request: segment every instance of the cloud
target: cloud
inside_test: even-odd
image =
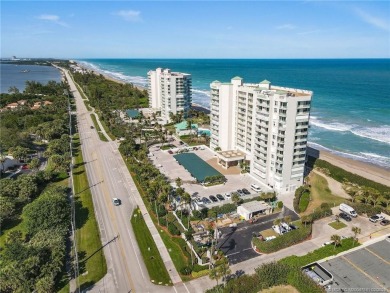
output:
[[[141,13],[140,11],[128,10],[122,10],[115,13],[113,14],[116,15],[117,15],[121,17],[126,21],[131,22],[138,22],[142,21],[142,19],[140,15]]]
[[[70,26],[66,23],[60,20],[60,17],[57,15],[45,14],[43,14],[37,17],[37,18],[41,20],[49,21],[54,23],[65,27],[69,27]]]
[[[390,26],[389,22],[384,19],[380,18],[381,17],[374,16],[363,10],[359,8],[355,8],[354,10],[356,14],[360,17],[361,20],[378,28],[381,29],[388,31],[390,31]]]
[[[306,35],[320,33],[325,31],[318,29],[316,30],[312,30],[308,31],[298,32],[297,35]]]
[[[296,28],[296,26],[292,24],[285,24],[281,25],[274,27],[279,30],[292,30]]]

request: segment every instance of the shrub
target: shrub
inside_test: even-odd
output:
[[[203,265],[195,264],[192,269],[194,273],[195,272],[200,272],[208,269],[209,267],[208,265],[204,265],[203,267]]]
[[[183,267],[180,269],[180,273],[183,275],[190,275],[192,271],[191,267],[187,266],[184,266],[186,267]]]
[[[164,206],[163,205],[159,205],[161,206],[158,206],[157,211],[159,217],[162,217],[166,215],[167,213],[167,212]]]
[[[236,211],[237,207],[234,203],[227,203],[229,204],[225,204],[219,207],[215,207],[211,208],[208,212],[208,217],[214,217],[219,214],[225,214],[230,213],[234,211]]]
[[[326,292],[325,289],[316,284],[316,283],[306,275],[299,269],[293,269],[288,273],[287,280],[288,284],[289,284],[296,288],[299,292],[304,293],[321,293]]]
[[[283,208],[283,204],[284,205],[282,201],[279,201],[278,204],[278,208],[281,208],[279,209]]]
[[[177,236],[181,234],[179,230],[173,223],[169,223],[168,226],[168,231],[173,235]]]
[[[166,227],[167,224],[166,219],[165,217],[160,217],[159,220],[160,226],[162,226]]]
[[[209,274],[209,270],[207,268],[206,270],[202,270],[198,272],[194,271],[192,271],[192,277],[197,278],[205,276]]]
[[[200,211],[196,210],[192,211],[192,218],[190,219],[195,220],[200,220],[202,219],[202,215]]]
[[[267,288],[287,283],[287,276],[290,268],[288,265],[278,262],[272,262],[270,263],[266,263],[255,269],[255,271],[259,278],[262,285],[262,288]]]
[[[369,204],[359,203],[353,202],[355,203],[350,202],[347,204],[354,208],[357,213],[360,214],[365,214],[369,217],[370,217],[376,214],[380,213],[386,209],[382,208],[384,207],[378,206],[375,207]]]
[[[323,160],[317,159],[315,162],[315,167],[317,167],[329,170],[329,176],[342,183],[346,180],[352,183],[355,183],[361,186],[371,187],[381,192],[381,193],[386,192],[390,192],[390,187],[384,185],[373,181],[355,174],[349,172],[343,169],[333,165],[328,162]]]
[[[332,215],[332,211],[329,206],[328,208],[316,210],[311,214],[309,215],[312,217],[312,221],[314,221],[328,216]]]
[[[270,241],[261,241],[257,238],[253,238],[253,243],[261,252],[268,253],[274,252],[291,246],[307,239],[311,234],[311,224],[306,226],[302,226],[298,229],[291,231],[280,236]]]

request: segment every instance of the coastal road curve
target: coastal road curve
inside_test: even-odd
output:
[[[78,126],[82,152],[94,205],[96,218],[99,226],[104,253],[107,263],[107,273],[102,280],[89,288],[88,292],[179,292],[204,292],[203,286],[185,284],[181,282],[177,283],[173,286],[161,286],[151,283],[130,223],[130,218],[137,205],[135,196],[138,192],[128,173],[127,168],[118,150],[118,145],[115,141],[105,142],[100,140],[95,129],[91,129],[93,123],[89,113],[75,85],[67,71],[64,71],[76,101]],[[122,202],[121,206],[113,206],[112,197],[120,198]]]

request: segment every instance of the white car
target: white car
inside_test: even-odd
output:
[[[280,226],[275,225],[273,226],[272,227],[272,228],[277,234],[282,235],[287,232],[284,228]]]
[[[369,218],[369,222],[370,221],[374,223],[377,223],[378,221],[382,221],[384,218],[385,217],[379,214],[378,214],[376,215],[375,215]]]
[[[228,192],[224,194],[224,197],[227,199],[231,199],[231,193]]]
[[[323,242],[322,247],[333,244],[335,243],[332,241],[328,241],[324,243]]]

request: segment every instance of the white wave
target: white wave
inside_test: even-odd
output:
[[[357,136],[378,141],[381,142],[390,144],[390,125],[384,125],[377,127],[362,127],[358,125],[354,124],[347,124],[336,122],[329,122],[329,123],[322,121],[314,116],[310,116],[310,125],[332,131],[343,132],[349,132]]]
[[[371,139],[374,140],[385,143],[390,144],[390,126],[386,125],[382,125],[384,126],[376,127],[369,127],[351,130],[352,133],[358,136]]]
[[[312,125],[329,130],[334,131],[338,131],[343,132],[351,130],[354,126],[352,125],[348,125],[340,123],[334,122],[330,123],[326,123],[321,121],[316,117],[315,116],[311,116],[309,121],[310,125]]]
[[[372,153],[367,153],[361,152],[357,154],[355,153],[348,153],[334,150],[321,145],[310,141],[308,145],[314,148],[321,150],[325,150],[331,153],[339,156],[356,160],[373,164],[383,167],[388,168],[390,168],[390,158],[376,154]]]
[[[203,94],[209,96],[210,98],[210,91],[196,89],[192,89],[192,92],[197,93]]]

